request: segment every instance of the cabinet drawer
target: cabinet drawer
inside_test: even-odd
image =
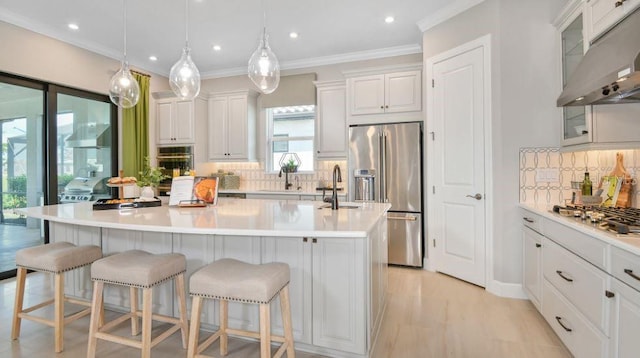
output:
[[[521,209],[520,211],[523,224],[526,226],[539,233],[542,233],[542,217],[539,215],[525,209]]]
[[[602,270],[607,271],[607,261],[608,245],[602,241],[589,236],[566,226],[551,220],[546,220],[543,230],[543,235],[549,238]]]
[[[613,276],[629,285],[640,292],[640,256],[631,253],[615,247],[612,247],[612,271]]]
[[[563,295],[592,323],[604,333],[608,335],[608,323],[606,312],[609,307],[606,300],[605,292],[608,286],[609,276],[570,252],[545,237],[543,243],[543,274],[546,280],[550,283]]]
[[[543,307],[542,314],[555,332],[575,357],[587,358],[594,357],[608,357],[608,338],[591,325],[575,308],[572,304],[565,299],[548,281],[543,280]]]

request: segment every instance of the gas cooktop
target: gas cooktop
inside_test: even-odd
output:
[[[618,234],[640,234],[640,209],[636,208],[591,207],[562,207],[556,206],[553,211],[565,216],[573,216],[595,225],[601,229],[611,231]]]

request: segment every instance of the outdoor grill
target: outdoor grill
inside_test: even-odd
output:
[[[66,185],[63,193],[59,197],[59,203],[70,203],[77,202],[94,201],[100,199],[111,198],[109,189],[106,185],[106,180],[109,178],[103,178],[93,177],[89,178],[77,177],[72,180]]]

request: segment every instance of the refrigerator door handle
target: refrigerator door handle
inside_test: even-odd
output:
[[[417,221],[417,217],[415,216],[411,216],[399,217],[391,216],[386,219],[390,220],[394,220],[411,221]]]
[[[380,202],[384,203],[388,202],[387,183],[387,177],[388,179],[387,170],[387,138],[386,134],[382,133],[381,136],[381,144],[380,148],[381,164],[381,173],[380,177],[381,187]]]

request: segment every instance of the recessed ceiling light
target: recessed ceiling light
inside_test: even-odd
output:
[[[221,46],[217,45],[214,45],[213,48],[214,51],[219,51],[221,50]]]
[[[387,23],[393,23],[395,20],[393,16],[387,16],[384,21]]]
[[[294,39],[298,38],[298,33],[294,32],[291,32],[289,35],[290,38]]]
[[[152,61],[157,61],[157,57],[152,55],[150,57],[149,55],[149,60]]]
[[[68,26],[69,29],[74,30],[78,30],[79,28],[79,26],[77,24],[73,23],[69,23]]]

